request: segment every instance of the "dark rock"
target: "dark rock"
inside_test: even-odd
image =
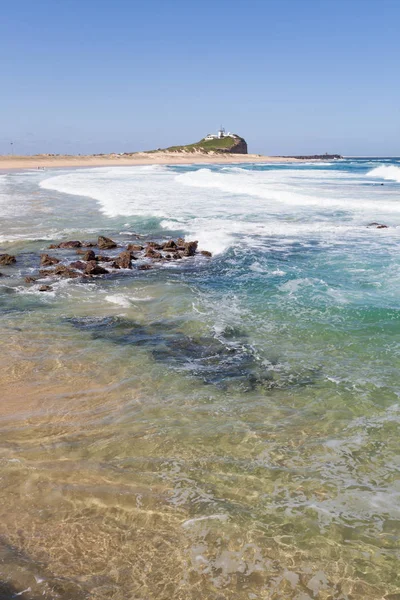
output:
[[[52,287],[49,285],[42,285],[39,287],[39,291],[41,292],[52,291]]]
[[[178,247],[182,247],[182,249],[185,245],[185,240],[182,238],[178,238],[176,243]]]
[[[51,266],[60,262],[60,260],[54,257],[52,257],[47,254],[41,254],[40,261],[40,265],[43,266],[48,267],[46,266]]]
[[[100,275],[107,274],[110,272],[109,271],[100,266],[95,262],[97,261],[89,261],[86,265],[85,272],[86,274],[91,275]]]
[[[91,261],[96,260],[96,256],[93,250],[88,250],[83,254],[82,259],[85,261]]]
[[[119,269],[120,268],[125,269],[131,269],[132,267],[132,255],[130,251],[124,251],[120,253],[120,254],[114,262],[112,266],[117,265]]]
[[[203,255],[203,256],[212,257],[212,253],[208,251],[204,250],[199,253]]]
[[[95,257],[95,261],[96,260],[100,262],[110,262],[114,260],[113,258],[106,256],[103,255],[99,255]]]
[[[145,256],[149,258],[158,259],[162,258],[162,254],[154,249],[153,247],[147,247],[145,254]]]
[[[81,248],[82,244],[80,241],[67,241],[61,243],[56,246],[56,248],[65,249]],[[52,246],[48,247],[51,248],[51,247]]]
[[[152,248],[157,250],[161,250],[163,249],[163,245],[156,242],[148,242],[147,244],[147,248]]]
[[[194,256],[196,252],[198,246],[198,242],[196,241],[193,241],[185,243],[185,247],[184,254],[185,257]]]
[[[130,243],[132,244],[128,244],[127,249],[129,251],[138,252],[143,250],[144,248],[144,247],[138,244],[136,244]]]
[[[72,268],[68,266],[64,265],[57,265],[54,270],[54,274],[59,276],[63,278],[76,278],[80,276],[80,274],[78,273]]]
[[[182,254],[179,252],[172,254],[172,258],[175,260],[182,259]]]
[[[6,266],[8,266],[15,263],[16,261],[16,257],[12,255],[6,254],[0,254],[0,264]]]
[[[174,240],[169,240],[168,242],[164,244],[163,249],[166,250],[176,249],[177,247],[177,245]]]
[[[149,270],[153,267],[151,265],[147,264],[143,264],[138,267],[139,270]]]
[[[40,278],[45,277],[51,276],[55,275],[55,270],[53,269],[41,269],[40,268],[39,273]]]
[[[3,277],[4,276],[0,271],[0,277]]]
[[[116,248],[117,246],[116,242],[109,238],[104,236],[99,236],[98,239],[97,245],[99,249],[109,249]]]
[[[73,261],[75,262],[71,262],[69,266],[74,269],[85,271],[86,267],[86,263],[82,261]]]
[[[25,280],[26,283],[33,283],[37,281],[37,278],[30,276],[26,276],[24,280]]]
[[[96,245],[96,243],[94,242],[82,242],[82,247],[87,248],[95,247]]]
[[[368,224],[367,227],[374,227],[378,229],[381,229],[388,228],[388,226],[384,224],[381,224],[377,222],[372,222]]]

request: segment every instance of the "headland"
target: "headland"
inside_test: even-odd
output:
[[[0,156],[0,170],[57,168],[68,167],[91,167],[114,166],[199,164],[247,163],[276,163],[295,162],[307,160],[324,160],[334,158],[341,158],[340,155],[284,156],[272,156],[257,154],[249,154],[246,140],[238,134],[228,133],[221,127],[217,134],[209,134],[199,141],[185,145],[173,146],[163,149],[126,153],[116,153],[85,155],[44,154],[30,155],[6,155]]]

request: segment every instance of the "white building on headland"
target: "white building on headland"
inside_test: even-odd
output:
[[[239,137],[230,132],[226,133],[224,128],[221,126],[217,133],[218,134],[208,134],[204,139],[206,140],[221,139],[225,137],[230,137],[234,138]]]

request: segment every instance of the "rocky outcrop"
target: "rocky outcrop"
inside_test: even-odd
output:
[[[79,279],[84,280],[92,277],[116,273],[121,269],[130,270],[134,269],[132,262],[138,262],[134,270],[150,270],[153,266],[151,262],[161,266],[163,262],[192,258],[199,254],[204,256],[211,257],[211,253],[205,250],[198,252],[198,241],[185,241],[182,237],[175,240],[171,239],[163,242],[153,241],[148,241],[145,246],[138,244],[127,244],[122,252],[113,256],[98,254],[93,250],[84,250],[89,246],[85,244],[91,244],[75,240],[63,242],[51,247],[63,250],[75,249],[79,256],[78,260],[66,261],[70,252],[60,253],[60,258],[44,254],[40,254],[40,266],[49,268],[40,268],[37,276],[26,275],[25,283],[35,283],[39,278],[66,279]],[[98,248],[114,249],[118,247],[117,243],[113,240],[104,236],[98,236]],[[0,257],[0,264],[13,264],[16,260],[14,256],[3,253]],[[101,263],[111,263],[109,268],[104,268]],[[43,291],[49,291],[50,286],[43,285]]]
[[[235,137],[237,138],[233,138],[233,141],[232,146],[225,149],[221,149],[217,151],[223,153],[244,154],[248,154],[248,150],[247,143],[244,139],[240,137]]]

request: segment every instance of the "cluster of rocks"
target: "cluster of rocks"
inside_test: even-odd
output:
[[[104,236],[99,236],[97,243],[73,240],[50,245],[48,249],[75,250],[79,258],[66,264],[64,259],[44,253],[40,257],[40,268],[37,276],[25,276],[25,283],[34,283],[38,280],[46,277],[59,278],[87,278],[109,274],[113,269],[133,269],[133,262],[139,260],[138,270],[147,270],[152,268],[152,262],[163,262],[176,260],[201,254],[208,257],[213,255],[207,251],[198,251],[198,241],[185,242],[182,238],[175,240],[170,240],[164,243],[148,242],[144,245],[133,243],[129,244],[118,254],[114,256],[103,255],[102,251],[118,249],[118,244],[113,240]],[[7,254],[0,255],[0,264],[10,265],[16,262],[16,257]],[[51,291],[51,285],[41,285],[38,291]]]

